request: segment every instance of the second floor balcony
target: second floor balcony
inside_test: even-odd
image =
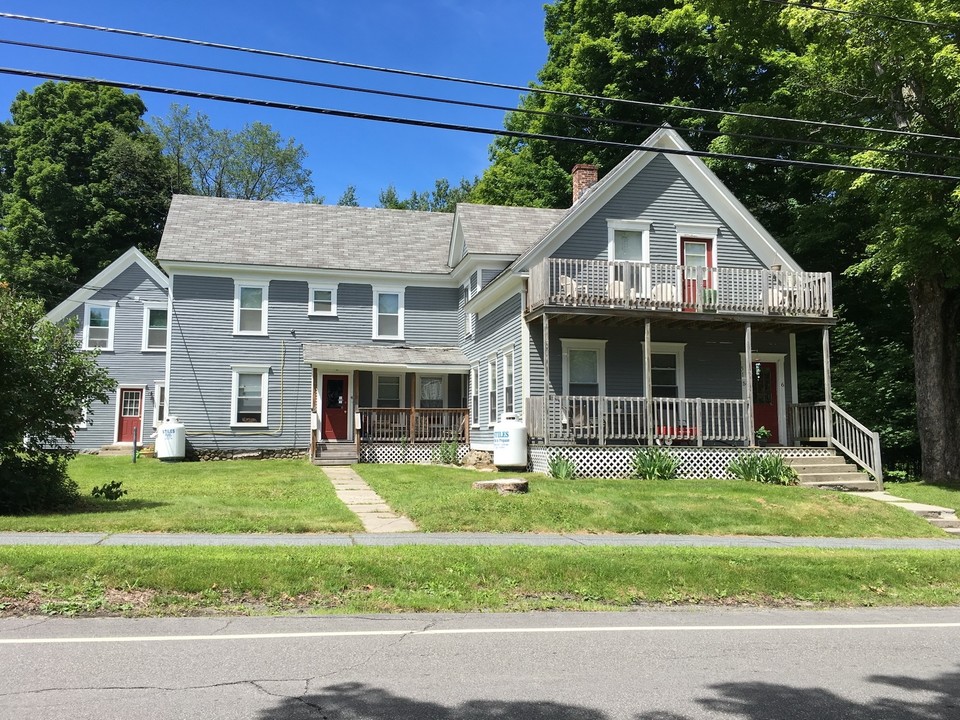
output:
[[[831,277],[829,273],[799,272],[777,269],[701,266],[564,258],[547,258],[530,270],[528,290],[528,311],[552,307],[667,311],[809,318],[833,318]]]

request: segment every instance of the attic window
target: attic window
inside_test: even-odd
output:
[[[309,299],[308,314],[320,316],[335,316],[337,313],[337,288],[332,286],[310,286],[309,293]]]
[[[84,338],[83,349],[99,349],[108,351],[113,349],[113,337],[115,305],[94,305],[85,305]]]

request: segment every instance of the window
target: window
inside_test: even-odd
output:
[[[648,252],[651,223],[644,220],[608,220],[608,260],[623,260],[641,262],[649,262]]]
[[[424,408],[443,408],[445,405],[444,376],[436,375],[429,376],[419,376],[419,407]]]
[[[232,425],[250,425],[267,426],[267,412],[266,401],[267,397],[269,368],[249,366],[233,366],[233,372]]]
[[[563,389],[565,395],[595,397],[605,395],[605,340],[569,339],[561,338],[562,354]]]
[[[154,408],[153,427],[156,428],[166,419],[166,386],[162,383],[157,383],[154,387]]]
[[[91,349],[98,348],[104,350],[113,350],[114,317],[115,305],[87,305],[85,309],[84,338],[84,349]]]
[[[402,384],[400,375],[376,375],[375,385],[376,389],[375,406],[379,408],[398,408],[402,407]]]
[[[470,411],[471,423],[478,428],[480,420],[479,397],[479,386],[478,382],[479,370],[478,366],[472,366],[470,372],[470,377],[469,381],[470,387]]]
[[[308,314],[322,316],[335,316],[337,313],[337,291],[335,287],[315,286],[310,286],[309,291],[309,299]]]
[[[167,339],[168,313],[166,305],[146,305],[144,311],[143,351],[166,351]]]
[[[492,425],[496,422],[497,418],[497,364],[495,358],[491,358],[488,362],[488,423]]]
[[[375,296],[375,311],[374,338],[403,339],[403,293],[398,291],[376,291]]]
[[[474,333],[475,319],[475,314],[470,312],[465,312],[465,335],[469,336]],[[475,293],[473,291],[473,276],[470,278],[464,287],[464,293],[465,303],[471,299]]]
[[[503,369],[504,387],[503,391],[504,401],[504,413],[514,413],[514,367],[513,354],[512,350],[504,353],[502,360],[503,364]]]
[[[86,429],[88,426],[88,415],[89,411],[87,407],[81,407],[76,409],[73,415],[74,420],[73,429]]]
[[[658,397],[680,398],[685,397],[684,379],[684,343],[651,343],[651,370],[652,396]]]
[[[235,322],[234,333],[239,334],[246,334],[267,335],[267,319],[266,314],[268,290],[268,285],[242,284],[237,282],[235,297]]]

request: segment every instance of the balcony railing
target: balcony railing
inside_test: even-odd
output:
[[[461,443],[469,443],[469,431],[468,410],[461,408],[452,409],[416,408],[361,408],[358,412],[360,420],[360,439],[364,442],[389,442],[432,443],[455,440]]]
[[[708,443],[742,443],[747,441],[744,400],[696,398],[661,398],[590,396],[551,396],[545,402],[543,396],[526,399],[526,416],[530,437],[548,442],[596,442],[601,445],[611,442],[645,442],[651,438],[660,443],[680,442],[697,445]],[[652,422],[648,432],[646,416],[649,402]]]
[[[590,260],[571,258],[549,258],[530,269],[527,309],[551,306],[680,311],[707,313],[774,315],[793,317],[833,317],[831,274],[748,268],[721,267],[715,268],[621,261]]]

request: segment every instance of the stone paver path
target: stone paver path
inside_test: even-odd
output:
[[[419,528],[408,518],[398,514],[353,470],[346,466],[325,466],[323,470],[330,480],[339,499],[360,518],[366,532],[373,533],[415,532]]]
[[[960,521],[957,517],[955,509],[915,502],[895,496],[885,491],[868,491],[864,492],[851,492],[850,494],[890,504],[914,513],[948,533],[955,535],[960,535]]]

